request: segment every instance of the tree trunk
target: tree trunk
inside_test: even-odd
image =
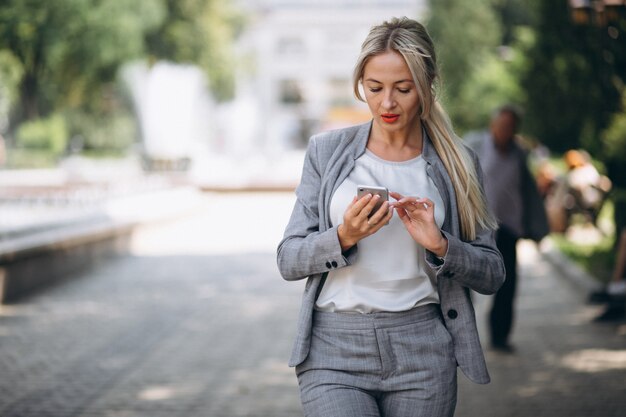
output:
[[[37,79],[33,74],[26,74],[21,85],[21,113],[19,117],[22,120],[32,120],[36,119],[40,116],[39,101],[39,91]]]

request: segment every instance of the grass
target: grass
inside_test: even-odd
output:
[[[7,163],[6,167],[9,169],[28,169],[51,168],[55,166],[58,162],[58,157],[49,151],[41,150],[36,150],[16,148],[7,149]]]
[[[570,241],[565,236],[552,234],[551,238],[560,251],[566,256],[581,267],[588,273],[600,282],[607,283],[610,279],[613,266],[615,262],[615,254],[613,248],[613,237],[606,237],[596,244],[584,245]]]

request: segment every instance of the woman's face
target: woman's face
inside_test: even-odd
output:
[[[415,84],[408,66],[400,53],[391,51],[371,57],[364,67],[362,82],[366,100],[375,122],[388,131],[400,131],[404,129],[410,129],[418,116],[420,101]]]

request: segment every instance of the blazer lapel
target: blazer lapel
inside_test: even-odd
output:
[[[320,211],[320,228],[323,232],[331,227],[330,208],[330,202],[333,194],[353,169],[356,161],[365,151],[371,128],[372,122],[361,124],[353,137],[342,141],[334,152],[328,162],[320,191],[320,199],[319,203]]]

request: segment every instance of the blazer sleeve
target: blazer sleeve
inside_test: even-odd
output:
[[[323,204],[323,197],[321,191],[323,169],[318,158],[317,140],[314,136],[310,141],[306,152],[301,181],[296,190],[296,201],[282,240],[278,245],[277,254],[277,262],[279,270],[284,279],[289,281],[302,279],[314,274],[322,273],[348,265],[348,258],[342,253],[337,233],[337,227],[332,227],[324,231],[320,231],[320,209],[319,204]]]
[[[465,242],[447,232],[443,232],[448,240],[448,250],[445,259],[438,272],[438,279],[454,279],[464,286],[482,294],[494,294],[504,282],[505,276],[505,270],[501,255],[495,246],[492,230],[484,229],[477,233],[476,239],[470,242]]]
[[[496,246],[494,229],[478,228],[475,239],[471,241],[466,242],[446,231],[442,231],[448,241],[448,250],[444,258],[444,262],[438,266],[437,279],[454,279],[464,286],[482,294],[493,294],[501,287],[505,279],[505,269],[501,254]],[[483,178],[483,172],[475,153],[470,151],[482,190]],[[435,255],[427,251],[427,262],[437,265],[437,261]]]

